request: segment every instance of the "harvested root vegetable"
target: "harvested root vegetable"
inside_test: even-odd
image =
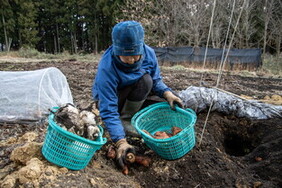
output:
[[[125,165],[122,171],[122,172],[124,175],[128,175],[129,172],[128,167],[129,166]]]
[[[110,145],[109,149],[108,147],[107,158],[111,159],[115,159],[116,155],[116,151],[113,145]]]
[[[116,151],[113,145],[110,145],[107,152],[107,158],[111,159],[115,159],[116,157]],[[130,163],[134,163],[135,161],[135,155],[132,153],[128,153],[126,156],[126,161]]]
[[[90,140],[94,140],[99,136],[100,130],[97,123],[96,118],[97,120],[99,119],[93,112],[76,108],[73,104],[67,103],[69,104],[63,105],[55,112],[54,113],[51,109],[50,112],[54,114],[54,121],[60,126],[64,129],[72,133]]]
[[[157,131],[154,135],[153,137],[157,139],[163,139],[170,138],[170,137],[166,132],[162,131]]]
[[[178,127],[174,126],[175,127],[172,127],[170,131],[171,131],[171,133],[163,131],[158,131],[153,135],[148,132],[148,131],[145,130],[141,130],[150,136],[156,139],[164,139],[169,138],[178,134],[178,133],[182,131],[182,129]]]
[[[127,163],[124,166],[122,170],[122,173],[125,175],[127,175],[129,171],[129,165],[133,163],[135,163],[141,165],[145,167],[149,167],[151,163],[151,159],[147,157],[143,156],[134,155],[133,153],[129,153],[126,155],[126,159]],[[111,159],[115,159],[116,157],[116,151],[114,146],[112,145],[110,145],[107,152],[107,158]]]
[[[132,153],[128,153],[126,156],[126,161],[130,163],[134,163],[135,162],[135,158],[136,156]]]
[[[143,166],[148,167],[150,166],[151,160],[150,158],[143,156],[135,156],[135,162]]]
[[[177,134],[182,131],[182,129],[178,127],[174,127],[176,126],[172,127],[171,132],[172,130],[172,134],[173,136]]]
[[[264,160],[260,157],[255,157],[255,160],[258,162]]]

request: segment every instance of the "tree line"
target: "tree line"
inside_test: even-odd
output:
[[[96,53],[107,48],[111,43],[111,32],[112,28],[117,22],[125,20],[135,20],[141,22],[144,26],[146,35],[145,38],[146,43],[152,46],[196,46],[194,47],[206,46],[214,48],[221,48],[225,45],[231,45],[232,48],[261,48],[263,52],[267,52],[279,54],[281,50],[282,34],[282,0],[227,0],[223,1],[217,0],[141,0],[134,1],[130,0],[50,0],[46,1],[36,0],[0,0],[0,50],[2,51],[11,49],[16,50],[22,47],[26,47],[35,48],[40,51],[50,53],[60,53],[66,51],[73,53]]]

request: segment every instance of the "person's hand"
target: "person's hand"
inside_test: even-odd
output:
[[[135,150],[133,146],[127,143],[126,139],[121,139],[115,143],[116,149],[117,147],[116,152],[117,152],[116,156],[116,160],[119,167],[124,170],[125,168],[126,170],[127,166],[126,164],[128,163],[127,160],[127,155],[128,153],[132,153],[135,154]]]
[[[170,106],[174,111],[175,109],[175,104],[176,104],[181,108],[183,108],[183,103],[181,99],[175,95],[170,91],[165,91],[163,97],[164,95],[164,97],[168,102]]]

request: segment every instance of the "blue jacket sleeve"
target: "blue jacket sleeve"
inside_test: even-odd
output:
[[[95,79],[95,84],[92,89],[92,92],[94,92],[94,86],[99,99],[99,107],[100,115],[105,124],[106,127],[109,132],[111,139],[115,142],[119,140],[120,139],[125,138],[125,133],[120,119],[119,118],[118,107],[117,86],[118,82],[118,78],[114,75],[113,71],[111,71],[104,69],[99,69]]]

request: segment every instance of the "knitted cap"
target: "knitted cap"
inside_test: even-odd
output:
[[[142,26],[139,22],[133,21],[126,21],[118,23],[114,27],[112,33],[113,51],[115,55],[123,56],[142,55],[144,50],[143,48],[144,42],[144,30]]]

